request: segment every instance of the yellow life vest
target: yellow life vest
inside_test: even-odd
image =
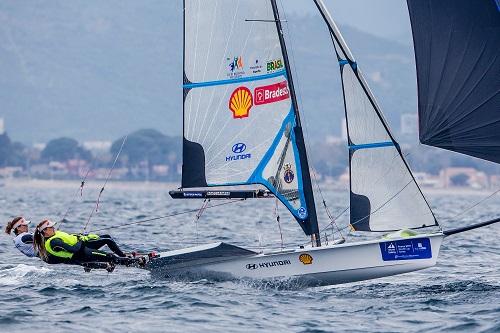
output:
[[[55,233],[52,237],[48,238],[45,242],[45,248],[48,253],[56,257],[63,258],[71,259],[74,254],[63,249],[56,251],[51,247],[51,240],[55,239],[59,239],[66,244],[73,246],[78,243],[79,240],[77,236],[60,231],[55,231]]]
[[[100,237],[96,234],[78,234],[77,236],[79,240],[83,241],[84,242],[92,240],[98,240]]]

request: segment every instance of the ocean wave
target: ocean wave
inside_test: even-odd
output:
[[[446,293],[465,292],[463,291],[472,292],[484,292],[495,291],[500,290],[500,285],[491,284],[486,282],[477,281],[471,280],[466,280],[460,281],[449,282],[442,284],[436,284],[424,286],[420,287],[418,291],[423,293],[440,294]]]
[[[32,266],[24,264],[17,264],[19,265],[10,268],[0,269],[0,284],[7,285],[17,285],[25,283],[27,279],[34,278],[46,275],[53,270],[44,267],[40,267]]]

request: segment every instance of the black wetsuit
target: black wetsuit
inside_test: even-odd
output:
[[[134,262],[134,260],[125,257],[125,254],[121,251],[116,243],[109,235],[103,235],[99,239],[83,241],[79,241],[74,245],[69,245],[59,238],[55,238],[50,241],[51,248],[56,251],[61,250],[73,253],[72,258],[65,258],[54,256],[49,254],[48,259],[48,264],[57,264],[61,263],[70,264],[75,264],[80,265],[84,263],[101,262],[105,262],[128,265]],[[98,250],[106,244],[117,255]]]
[[[120,257],[125,257],[126,255],[124,254],[116,243],[110,235],[99,235],[99,239],[93,239],[85,241],[85,247],[95,250],[98,250],[104,246],[107,245],[110,250],[114,253]]]

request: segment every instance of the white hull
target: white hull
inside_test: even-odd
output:
[[[220,243],[161,253],[158,258],[152,260],[146,268],[157,274],[170,276],[195,274],[199,276],[261,280],[289,278],[295,279],[306,285],[326,285],[346,283],[383,277],[414,271],[434,266],[437,260],[441,244],[444,237],[442,233],[427,235],[421,235],[417,237],[397,239],[382,239],[371,241],[325,246],[315,248],[297,249],[255,254],[241,254],[229,257],[211,256],[202,255],[221,244]],[[392,250],[391,241],[403,252],[411,251],[411,247],[421,246],[423,240],[423,255],[398,256],[386,252]],[[201,255],[197,258],[186,261],[182,260],[172,262],[172,258],[198,253]],[[381,250],[385,247],[391,247],[389,250]],[[431,247],[425,250],[427,244]]]

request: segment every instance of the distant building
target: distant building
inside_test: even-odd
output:
[[[401,118],[401,134],[406,135],[414,135],[418,133],[418,116],[415,114],[402,114],[400,120]]]
[[[34,143],[33,146],[34,149],[41,151],[45,149],[46,145],[45,143]]]
[[[459,167],[451,167],[440,170],[440,176],[446,188],[454,186],[470,187],[475,189],[488,188],[488,178],[486,174],[473,168]],[[458,178],[455,177],[463,177],[462,184],[456,184]]]
[[[112,141],[87,141],[83,142],[83,147],[93,152],[105,152],[109,151],[112,145]]]
[[[0,135],[3,135],[5,131],[4,124],[4,119],[2,118],[0,118]]]
[[[431,188],[442,188],[444,187],[443,180],[440,176],[434,176],[424,172],[414,172],[413,175],[418,184],[422,187]]]

